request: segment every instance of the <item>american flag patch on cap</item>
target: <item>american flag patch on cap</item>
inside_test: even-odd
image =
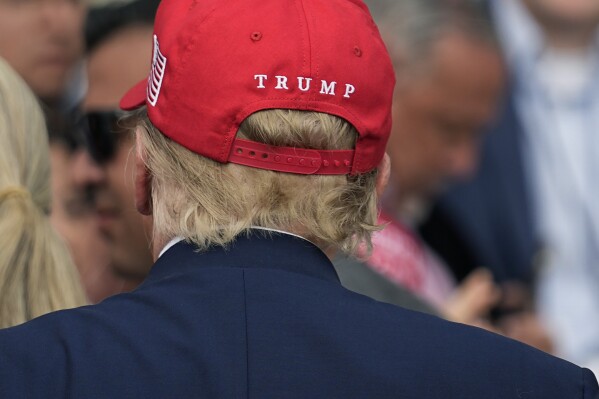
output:
[[[155,106],[158,100],[166,67],[167,61],[166,57],[161,53],[157,36],[154,34],[154,46],[152,68],[148,81],[147,92],[147,102],[153,106]]]

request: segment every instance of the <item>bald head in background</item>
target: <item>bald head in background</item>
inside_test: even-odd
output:
[[[502,55],[489,21],[484,21],[483,12],[475,9],[443,4],[428,0],[379,0],[369,3],[391,54],[397,78],[393,107],[393,129],[387,148],[392,160],[391,186],[386,198],[386,206],[391,213],[403,212],[414,203],[425,203],[440,192],[448,182],[470,176],[477,167],[480,134],[484,127],[492,121],[506,81],[506,74]],[[421,18],[410,18],[416,14]]]

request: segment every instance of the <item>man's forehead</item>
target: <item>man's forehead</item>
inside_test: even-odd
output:
[[[135,25],[116,32],[96,47],[89,56],[87,61],[88,81],[88,93],[83,107],[87,109],[110,108],[117,108],[119,100],[130,87],[147,76],[149,68],[148,60],[152,47],[152,27],[148,25]]]

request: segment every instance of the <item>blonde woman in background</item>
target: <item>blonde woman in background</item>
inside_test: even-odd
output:
[[[0,57],[0,328],[12,326],[52,311],[84,305],[86,300],[77,272],[65,245],[49,224],[50,200],[50,170],[48,140],[44,118],[37,100],[21,78]]]

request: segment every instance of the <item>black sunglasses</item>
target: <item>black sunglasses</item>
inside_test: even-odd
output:
[[[114,157],[119,142],[125,134],[126,129],[118,123],[124,112],[117,110],[108,110],[106,111],[99,111],[87,112],[84,116],[85,126],[84,130],[85,136],[85,142],[92,157],[99,165],[109,161]]]

